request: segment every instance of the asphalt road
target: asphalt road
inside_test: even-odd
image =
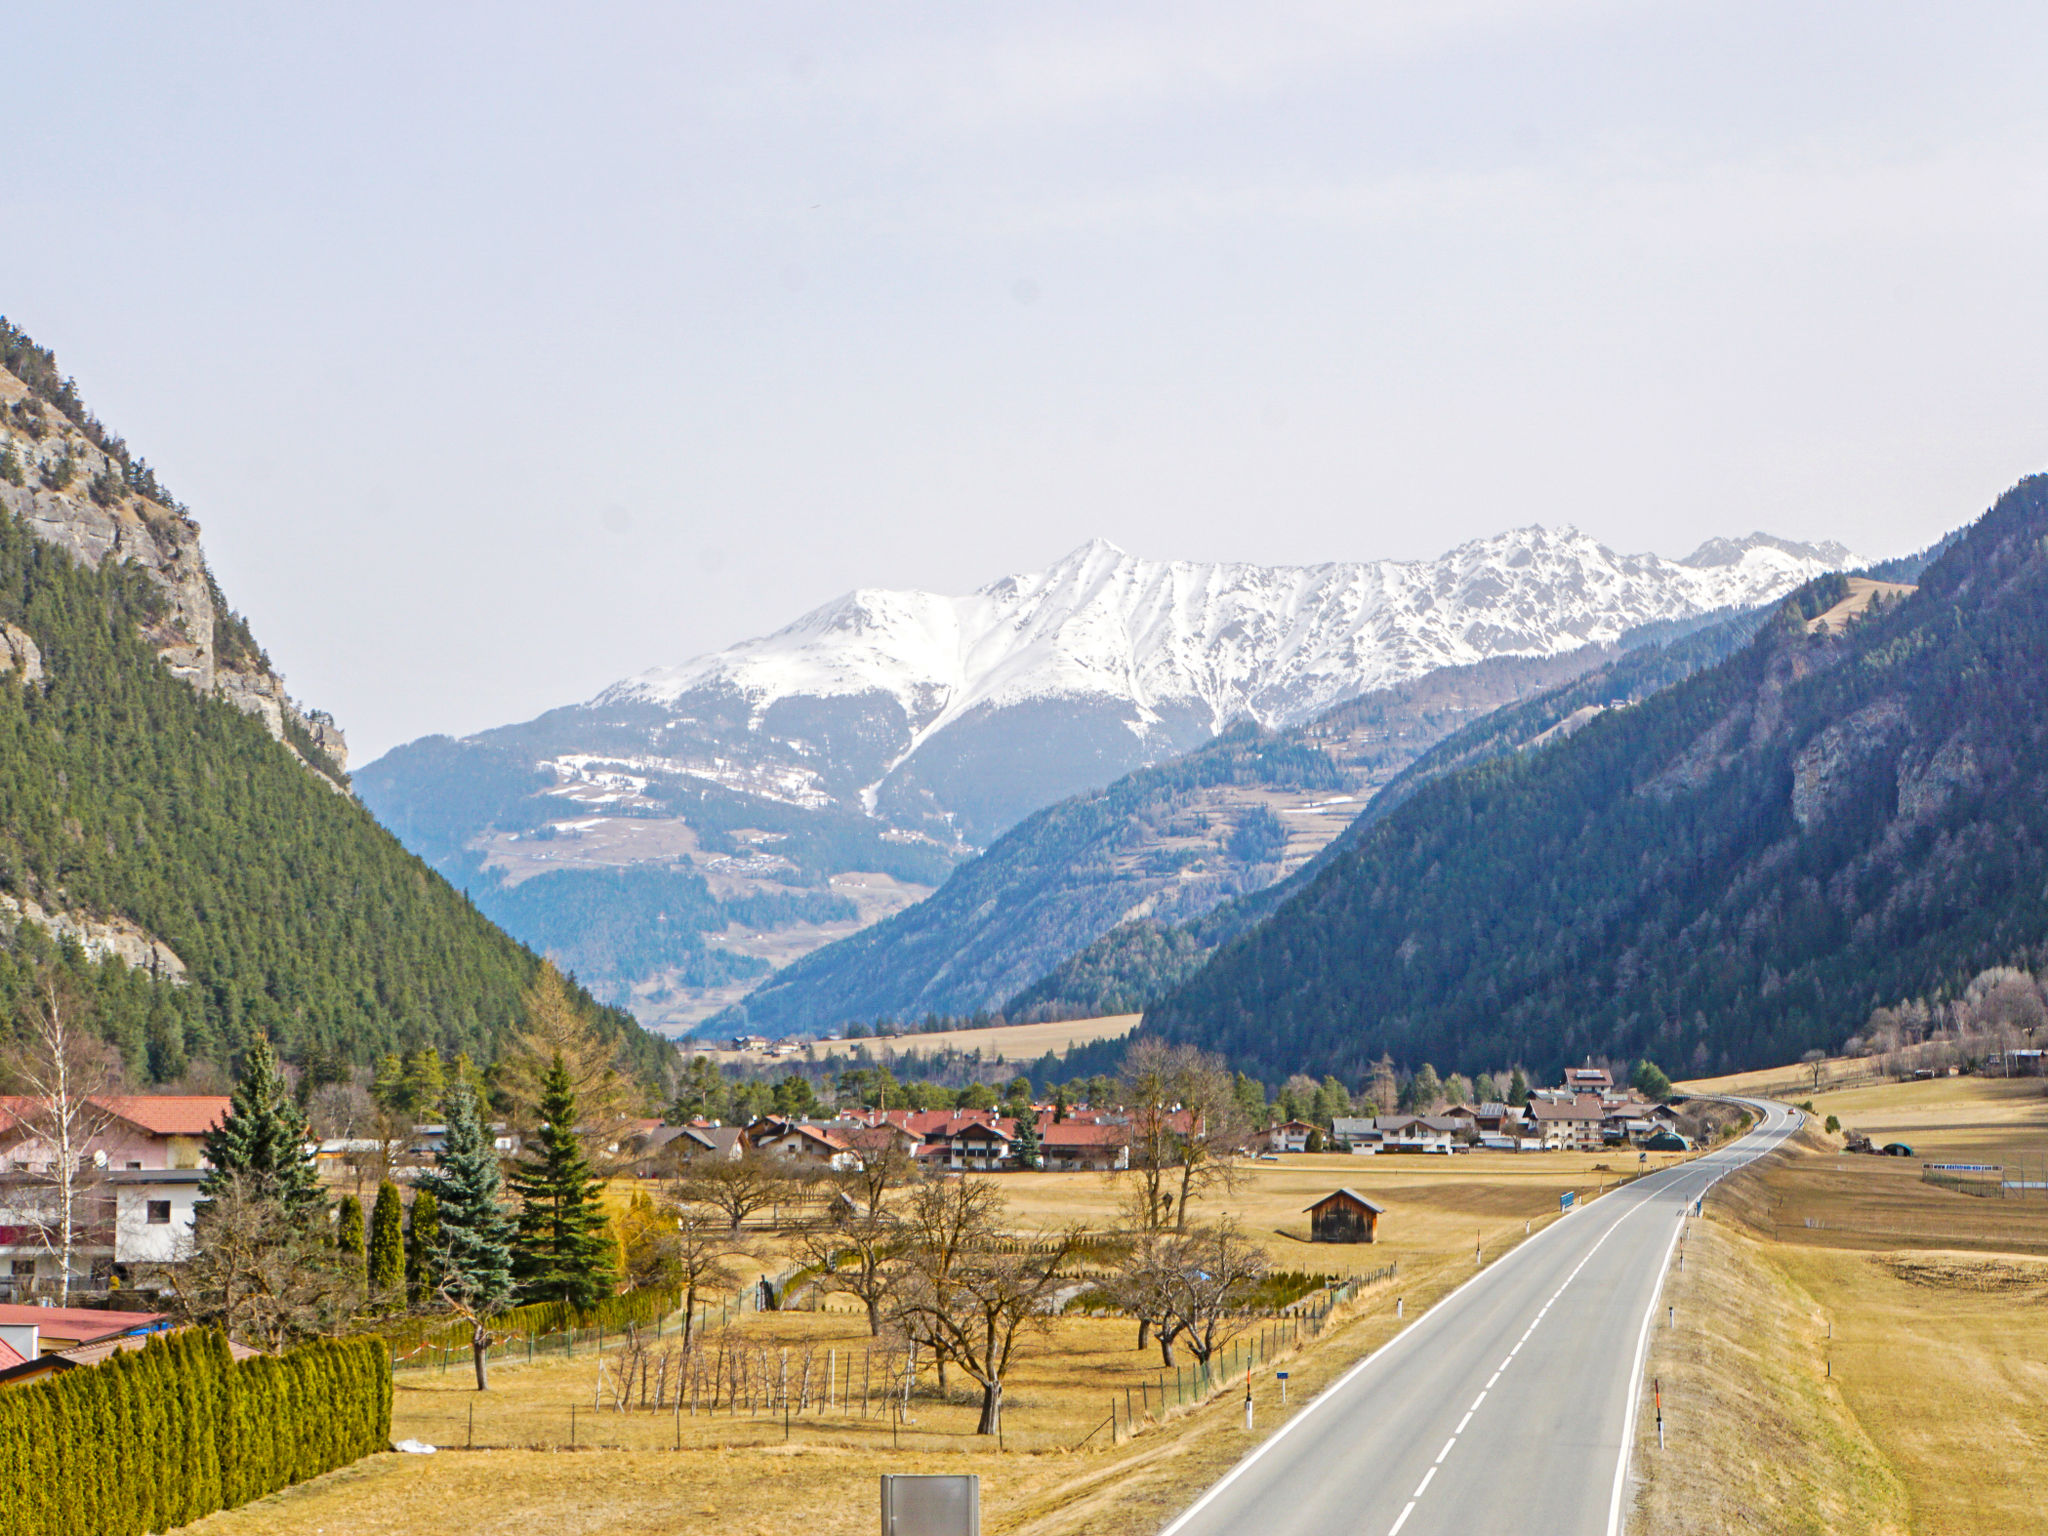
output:
[[[1162,1536],[1324,1536],[1458,1536],[1506,1526],[1558,1536],[1620,1536],[1626,1515],[1627,1458],[1644,1355],[1652,1328],[1666,1325],[1658,1295],[1687,1211],[1717,1179],[1777,1144],[1796,1127],[1797,1114],[1768,1104],[1757,1127],[1730,1146],[1609,1193],[1562,1217],[1463,1286],[1303,1408],[1165,1530]]]

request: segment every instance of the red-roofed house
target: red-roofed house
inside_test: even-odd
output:
[[[226,1096],[133,1096],[94,1098],[105,1127],[88,1142],[84,1153],[105,1176],[95,1194],[98,1207],[73,1228],[85,1240],[73,1246],[73,1287],[98,1288],[118,1265],[167,1262],[177,1257],[181,1238],[189,1235],[204,1169],[203,1136],[226,1117],[230,1101]],[[0,1295],[19,1300],[39,1289],[55,1290],[59,1257],[45,1239],[53,1220],[48,1177],[56,1152],[40,1129],[33,1100],[0,1099]]]
[[[1130,1156],[1128,1128],[1116,1125],[1068,1121],[1048,1122],[1039,1133],[1045,1168],[1049,1171],[1113,1171],[1128,1169]]]

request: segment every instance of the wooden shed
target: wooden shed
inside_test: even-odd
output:
[[[1376,1242],[1378,1220],[1385,1207],[1348,1188],[1340,1188],[1305,1209],[1311,1214],[1312,1240],[1318,1242],[1367,1243]]]

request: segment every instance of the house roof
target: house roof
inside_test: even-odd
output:
[[[126,1333],[148,1331],[169,1322],[169,1314],[78,1308],[47,1307],[17,1304],[0,1304],[0,1324],[19,1326],[36,1326],[45,1337],[83,1344]]]
[[[1318,1128],[1311,1124],[1294,1118],[1271,1127],[1273,1131],[1288,1130],[1311,1131]]]
[[[1341,1200],[1348,1200],[1371,1211],[1376,1215],[1383,1214],[1386,1208],[1382,1205],[1347,1187],[1331,1192],[1304,1210],[1312,1213],[1333,1202]]]
[[[1055,1123],[1044,1128],[1041,1133],[1041,1145],[1046,1148],[1121,1147],[1127,1139],[1126,1128],[1114,1125],[1070,1122]]]
[[[226,1120],[232,1101],[225,1095],[133,1095],[108,1097],[97,1101],[129,1123],[157,1135],[200,1136]]]
[[[0,1372],[25,1363],[25,1357],[15,1350],[3,1340],[0,1340]]]
[[[1547,1100],[1531,1102],[1528,1111],[1531,1117],[1539,1121],[1596,1121],[1605,1117],[1606,1108],[1597,1096],[1582,1095],[1569,1104]]]

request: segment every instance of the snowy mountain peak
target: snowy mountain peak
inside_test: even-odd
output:
[[[1244,713],[1269,726],[1294,724],[1358,692],[1499,654],[1548,655],[1616,638],[1640,625],[1766,602],[1854,558],[1840,545],[1809,546],[1761,534],[1710,541],[1684,560],[1617,554],[1578,529],[1529,526],[1468,542],[1431,561],[1338,562],[1299,567],[1147,560],[1095,538],[1041,571],[1007,576],[961,598],[914,590],[860,589],[803,617],[776,633],[614,685],[592,702],[669,705],[704,688],[745,699],[756,721],[780,699],[881,695],[900,706],[918,749],[949,724],[977,710],[1061,698],[1115,704],[1141,737],[1169,710],[1199,716],[1211,733]]]

